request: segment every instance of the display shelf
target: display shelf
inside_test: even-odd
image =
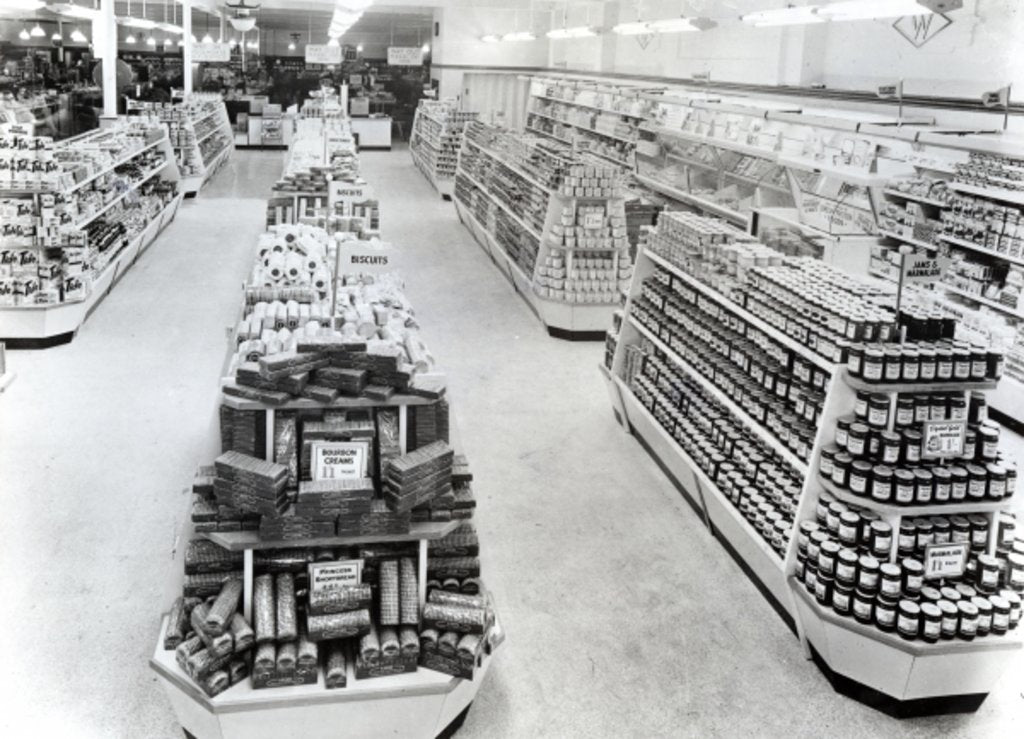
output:
[[[553,194],[552,189],[537,181],[534,176],[528,173],[517,164],[487,149],[476,142],[467,138],[462,145],[467,145],[484,154],[503,166],[517,174],[529,182],[533,186],[540,190],[549,194]]]
[[[937,250],[939,245],[926,242],[902,235],[892,231],[880,229],[880,235],[889,238],[911,245],[931,251]]]
[[[125,165],[140,155],[161,144],[162,139],[152,142],[146,145],[142,148],[103,169],[84,179],[75,183],[64,191],[68,194],[73,193],[102,176],[113,172],[117,167]]]
[[[790,596],[788,592],[781,558],[762,538],[702,470],[642,404],[619,377],[612,375],[611,381],[623,403],[624,424],[669,475],[680,492],[712,533],[722,544],[760,591],[764,594],[786,624],[795,630]]]
[[[991,299],[966,291],[944,282],[939,282],[936,286],[952,294],[963,298],[992,308],[1008,315],[1015,319],[1024,320],[1024,312]]]
[[[147,172],[139,180],[132,182],[130,187],[107,203],[101,208],[88,216],[83,220],[70,227],[73,231],[83,229],[98,218],[106,213],[116,205],[124,200],[130,193],[134,192],[137,188],[162,171],[166,168],[169,162],[165,162]]]
[[[436,404],[436,399],[430,399],[419,396],[395,394],[383,401],[379,401],[363,397],[340,397],[330,403],[325,403],[305,398],[293,398],[280,405],[271,405],[258,401],[224,394],[221,399],[223,404],[238,410],[267,410],[280,411],[303,410],[346,409],[381,407],[394,407]]]
[[[749,228],[749,219],[741,213],[732,210],[715,202],[696,196],[653,178],[637,174],[634,178],[644,185],[662,194],[724,219],[742,228]]]
[[[948,188],[962,193],[999,201],[1019,206],[1024,206],[1024,191],[1011,190],[998,188],[981,187],[957,182],[953,181],[948,183]]]
[[[948,207],[947,203],[926,197],[890,188],[883,188],[884,194],[894,197],[923,204],[941,208]]]
[[[835,370],[836,365],[783,333],[719,292],[699,281],[683,270],[649,249],[645,249],[644,253],[648,258],[686,283],[691,287],[710,298],[791,351],[821,369],[831,373]]]
[[[961,392],[976,390],[991,390],[996,388],[997,382],[993,380],[960,382],[906,383],[875,383],[867,382],[860,378],[850,376],[848,371],[844,369],[841,376],[843,381],[854,390],[883,393],[926,394],[930,393]]]
[[[725,393],[701,374],[659,338],[632,317],[628,315],[627,322],[670,359],[677,366],[694,380],[701,384],[704,389],[756,434],[764,444],[802,474],[806,476],[808,468],[807,463],[799,459],[786,447],[782,445],[770,431],[754,420]]]
[[[454,179],[460,145],[466,123],[477,118],[477,113],[460,111],[454,101],[437,101],[421,99],[414,115],[409,141],[409,149],[414,162],[444,199],[451,199],[454,189]]]
[[[937,238],[948,244],[963,248],[979,254],[1022,266],[1024,266],[1024,256],[1013,256],[988,249],[973,242],[963,239],[942,234],[938,234]]]
[[[780,155],[778,159],[779,163],[785,166],[806,171],[818,172],[825,176],[842,180],[849,183],[867,187],[883,187],[891,178],[885,175],[881,175],[855,168],[830,166],[823,162],[794,156]]]
[[[687,131],[671,129],[665,127],[657,126],[649,129],[660,135],[689,142],[728,150],[748,156],[766,160],[773,163],[778,163],[779,155],[777,151],[753,145],[721,138],[696,134]]]
[[[410,531],[406,534],[383,534],[348,536],[319,537],[304,539],[274,540],[262,539],[256,531],[217,532],[205,532],[200,535],[230,551],[278,549],[301,547],[343,547],[374,543],[397,543],[439,539],[449,534],[462,524],[462,519],[445,522],[424,522],[411,524]]]
[[[982,502],[948,503],[938,503],[926,505],[904,505],[880,503],[867,496],[860,496],[838,486],[818,475],[817,483],[836,499],[853,506],[874,511],[889,519],[941,515],[954,515],[966,513],[993,513],[1012,509],[1015,501],[1011,499],[1001,502],[988,501]]]
[[[914,656],[927,656],[970,653],[975,654],[988,652],[1013,651],[1021,649],[1024,643],[1019,633],[1009,633],[1005,635],[991,635],[969,641],[960,639],[944,640],[934,643],[904,639],[894,632],[885,632],[872,625],[862,624],[852,617],[843,616],[821,606],[795,578],[790,578],[789,585],[796,598],[820,620],[832,624],[859,636],[884,645],[892,649]]]
[[[539,240],[542,238],[534,227],[528,224],[509,206],[500,200],[477,180],[463,170],[460,170],[459,174],[488,196],[489,200],[500,208],[522,228],[530,235]]]
[[[553,102],[596,111],[612,115],[617,115],[630,118],[637,120],[645,120],[646,116],[638,114],[630,113],[570,100],[563,99],[546,95],[534,94],[533,97]]]
[[[527,115],[534,115],[554,122],[562,125],[574,128],[590,133],[629,144],[634,144],[636,141],[618,135],[605,132],[583,125],[579,124],[554,116],[534,110],[530,110]]]

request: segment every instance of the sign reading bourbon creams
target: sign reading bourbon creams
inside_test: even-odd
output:
[[[312,455],[311,471],[314,480],[363,478],[367,476],[369,448],[369,441],[351,441],[347,442],[315,442],[311,445]]]

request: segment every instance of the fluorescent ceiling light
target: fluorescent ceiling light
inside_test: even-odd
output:
[[[867,20],[932,14],[932,10],[914,0],[848,0],[819,7],[817,13],[825,19],[836,21]]]
[[[678,17],[653,21],[648,24],[650,31],[657,33],[666,33],[698,32],[704,29],[695,24],[695,20],[690,18]],[[713,27],[713,21],[710,25],[705,26],[708,28]]]
[[[818,6],[814,5],[791,7],[754,12],[741,16],[743,22],[759,27],[808,24],[824,22],[824,19],[817,15]]]
[[[34,11],[44,6],[46,4],[40,0],[0,0],[0,10]]]
[[[588,37],[592,37],[598,35],[596,31],[591,27],[587,26],[580,26],[568,28],[553,29],[545,35],[551,39],[571,39]]]
[[[47,10],[60,15],[87,20],[93,20],[99,17],[99,11],[95,9],[77,5],[72,2],[66,2],[62,3],[50,3],[46,5]]]
[[[481,40],[486,43],[496,43],[501,41],[501,38],[496,35],[492,34],[487,34],[482,37]]]
[[[160,30],[177,35],[181,35],[185,32],[182,26],[169,23],[160,23],[156,25]]]
[[[31,30],[29,35],[32,37],[38,38],[46,36],[45,32],[38,22],[37,22]]]
[[[423,53],[429,53],[430,51],[430,45],[428,44],[424,44],[422,48]]]
[[[525,30],[523,31],[514,31],[504,34],[501,38],[502,41],[510,41],[515,42],[532,41],[536,40],[536,36],[531,31]]]
[[[620,35],[639,35],[651,33],[648,23],[640,21],[633,22],[621,23],[612,28],[613,32]]]
[[[137,29],[148,30],[152,29],[156,27],[156,22],[148,19],[125,16],[117,18],[118,24]]]

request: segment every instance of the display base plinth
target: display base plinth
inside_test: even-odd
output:
[[[234,147],[237,150],[287,150],[289,147],[285,144],[235,144]]]
[[[533,288],[531,277],[525,274],[522,267],[508,256],[497,242],[466,207],[456,199],[455,204],[460,220],[503,275],[508,279],[514,289],[545,327],[549,335],[555,338],[572,341],[603,341],[617,306],[610,304],[596,304],[572,303],[550,300],[537,295]]]
[[[931,643],[915,640],[909,641],[823,608],[795,578],[789,581],[797,616],[808,648],[807,654],[818,666],[837,692],[897,718],[976,711],[995,685],[1011,660],[1018,656],[1022,643],[1018,633],[980,637],[971,641],[947,640]]]
[[[279,739],[283,737],[301,736],[305,739],[340,739],[344,737],[433,739],[452,735],[463,722],[493,660],[493,654],[484,658],[473,680],[460,679],[425,668],[409,673],[360,681],[355,679],[354,664],[349,662],[347,687],[327,690],[320,670],[315,684],[253,690],[249,677],[212,698],[205,695],[178,666],[174,651],[162,649],[166,622],[165,616],[150,662],[185,734],[196,739]],[[504,632],[499,632],[494,648],[501,644]]]

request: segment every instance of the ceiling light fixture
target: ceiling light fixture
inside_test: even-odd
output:
[[[36,38],[40,38],[46,35],[44,30],[38,22],[36,23],[30,32],[30,36]]]
[[[962,0],[958,2],[923,4],[917,0],[848,0],[820,6],[816,13],[826,20],[839,21],[868,20],[894,18],[904,16],[930,15],[935,11],[928,5],[938,5],[943,10],[954,10],[962,6]]]
[[[40,0],[0,0],[0,10],[8,10],[31,11],[37,10],[46,4]]]
[[[59,30],[55,30],[51,36],[51,41],[56,42],[63,42],[63,36]]]
[[[18,34],[19,39],[26,41],[30,40],[31,37],[28,29],[23,27]]]
[[[99,18],[100,11],[94,8],[89,8],[75,4],[74,2],[47,3],[45,8],[49,11],[59,15],[85,20],[94,20]]]
[[[147,35],[146,44],[148,46],[154,47],[158,44],[156,38],[152,35]]]
[[[357,53],[361,53],[365,50],[363,44],[358,44],[356,48]]]
[[[488,34],[481,37],[481,41],[485,43],[496,43],[502,40],[499,36],[492,34]]]
[[[597,36],[598,34],[596,30],[588,26],[580,26],[568,28],[554,29],[545,34],[548,38],[557,40],[583,38]]]
[[[794,6],[751,13],[741,16],[742,21],[756,27],[765,27],[819,23],[825,22],[817,13],[819,6],[812,5],[798,7]]]
[[[138,42],[133,32],[129,32],[125,40],[126,45],[127,44],[133,45]]]
[[[87,43],[88,39],[80,29],[77,26],[72,32],[70,36],[71,40],[77,43]]]
[[[504,34],[501,38],[502,41],[520,42],[527,42],[536,40],[536,37],[533,32],[526,30],[522,31],[514,31]]]
[[[651,33],[648,22],[639,21],[616,24],[611,30],[618,35],[639,35]]]

